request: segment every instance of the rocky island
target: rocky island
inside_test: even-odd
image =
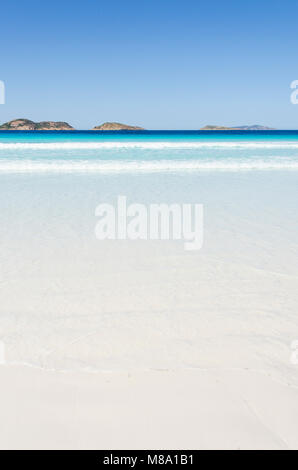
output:
[[[74,128],[65,122],[44,121],[40,122],[36,122],[26,119],[16,119],[3,124],[0,126],[0,130],[74,130]]]
[[[95,127],[91,130],[109,131],[128,130],[145,130],[141,127],[137,126],[133,126],[120,123],[116,122],[106,122],[101,125]]]
[[[206,126],[200,129],[201,130],[248,130],[252,131],[259,130],[274,130],[274,129],[269,127],[258,125],[243,126],[231,127],[220,126],[212,125],[206,125]]]
[[[71,130],[76,130],[66,122],[47,121],[37,122],[28,119],[20,118],[5,123],[0,126],[0,130],[21,130],[25,131],[30,130],[64,131]],[[135,126],[124,124],[117,122],[106,122],[93,128],[94,131],[117,131],[126,130],[141,131],[146,129],[139,126]],[[205,131],[238,130],[246,130],[250,131],[263,130],[275,130],[269,127],[257,125],[230,127],[213,125],[207,125],[199,130]]]

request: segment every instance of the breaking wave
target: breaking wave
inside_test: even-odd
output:
[[[280,141],[272,142],[263,141],[255,142],[242,141],[236,142],[201,142],[190,142],[178,141],[174,142],[168,141],[129,141],[121,141],[81,142],[75,142],[0,142],[0,150],[79,150],[114,149],[150,149],[154,150],[171,149],[226,149],[286,149],[298,149],[298,142],[290,141],[284,142]]]
[[[237,161],[229,159],[204,161],[200,160],[191,161],[183,160],[174,160],[130,161],[120,160],[116,161],[102,160],[93,161],[87,160],[43,160],[16,159],[12,160],[0,160],[0,173],[50,172],[63,173],[82,172],[112,173],[133,172],[145,172],[143,173],[163,172],[202,171],[206,170],[213,171],[219,170],[226,171],[257,170],[298,170],[298,161],[293,161],[286,159],[284,161],[273,159],[264,160],[256,159],[251,159],[244,161]]]

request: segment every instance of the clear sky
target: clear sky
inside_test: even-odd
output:
[[[290,83],[298,77],[298,2],[293,0],[210,1],[190,0],[116,0],[52,1],[19,0],[11,2],[0,2],[0,79],[6,84],[6,104],[0,106],[0,123],[22,116],[34,120],[64,120],[78,128],[90,128],[105,121],[118,121],[158,129],[197,129],[206,124],[231,125],[262,124],[280,128],[298,128],[298,107],[290,103]]]

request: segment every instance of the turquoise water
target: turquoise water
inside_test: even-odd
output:
[[[109,132],[76,131],[72,132],[0,132],[0,172],[102,172],[164,172],[216,170],[276,170],[281,169],[298,170],[298,132],[294,131],[243,132],[233,131],[216,132],[184,131]]]
[[[44,132],[0,132],[0,212],[1,216],[0,323],[0,339],[5,346],[7,364],[18,363],[59,370],[107,370],[203,368],[208,369],[248,369],[267,373],[281,380],[297,383],[297,368],[289,363],[291,342],[297,339],[298,325],[297,315],[298,295],[297,286],[298,132],[241,133],[235,132],[148,132],[144,133]],[[204,205],[204,243],[201,250],[190,252],[184,250],[182,241],[164,240],[99,240],[95,237],[96,217],[95,210],[99,203],[115,204],[119,195],[126,195],[129,204],[199,203]]]

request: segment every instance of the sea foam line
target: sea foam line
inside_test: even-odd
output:
[[[58,160],[52,161],[48,160],[44,161],[22,160],[0,161],[0,173],[7,173],[48,172],[64,173],[81,172],[115,173],[130,172],[143,172],[147,173],[158,172],[200,171],[207,170],[215,171],[220,170],[232,171],[251,170],[279,170],[283,169],[290,170],[298,170],[298,161],[294,162],[289,160],[283,162],[259,160],[252,160],[245,162],[234,162],[230,160],[214,161],[173,161],[169,160],[141,161],[113,161],[103,160],[95,162],[91,162],[86,160]]]
[[[104,142],[0,142],[0,150],[69,150],[118,149],[154,149],[158,150],[165,149],[189,149],[212,148],[217,149],[221,148],[252,149],[263,149],[267,148],[284,149],[298,149],[298,142],[283,142],[279,141],[275,142],[268,142],[264,141],[258,142],[250,142],[246,141],[238,142],[172,142],[168,141],[152,142],[139,141],[133,142],[111,142],[106,141]]]

